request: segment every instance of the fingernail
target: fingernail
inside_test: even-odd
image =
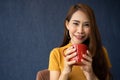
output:
[[[77,52],[75,52],[75,55],[77,55]]]
[[[88,49],[87,52],[88,53],[89,53]]]
[[[83,62],[83,59],[80,60]]]
[[[86,55],[83,54],[82,56],[84,57]]]

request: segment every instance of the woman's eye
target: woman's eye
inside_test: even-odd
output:
[[[75,25],[79,25],[79,23],[72,23]]]
[[[89,24],[84,24],[84,26],[89,27]]]

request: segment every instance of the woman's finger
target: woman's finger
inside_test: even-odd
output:
[[[92,57],[92,55],[89,51],[88,49],[87,51],[87,55],[91,57]]]
[[[74,52],[75,52],[76,48],[75,48],[72,46],[68,48],[64,51],[64,55],[67,56]]]
[[[89,62],[92,62],[92,57],[91,57],[87,55],[83,54],[83,56],[82,54],[83,58]]]
[[[88,60],[82,59],[81,58],[81,62],[85,65],[91,65],[91,62],[86,61]]]
[[[74,60],[70,61],[67,62],[68,65],[72,65],[76,63],[76,61]]]
[[[69,55],[65,55],[67,56],[65,57],[68,62],[71,58],[72,58],[76,56],[78,54],[75,52]]]

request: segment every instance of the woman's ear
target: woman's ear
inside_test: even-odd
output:
[[[65,24],[67,29],[69,30],[69,25],[68,27],[69,22],[66,20]]]

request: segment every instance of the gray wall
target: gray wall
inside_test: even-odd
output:
[[[102,36],[103,44],[107,49],[108,50],[110,59],[113,66],[111,70],[113,74],[115,80],[120,80],[119,73],[120,75],[120,58],[119,60],[120,54],[120,46],[119,48],[120,42],[119,44],[120,36],[120,20],[119,22],[120,16],[120,8],[120,4],[119,0],[0,0],[0,80],[35,80],[36,75],[37,71],[44,69],[46,69],[48,65],[49,54],[52,48],[56,47],[60,45],[63,37],[63,23],[66,13],[71,5],[78,2],[89,4],[94,10],[101,35]]]

